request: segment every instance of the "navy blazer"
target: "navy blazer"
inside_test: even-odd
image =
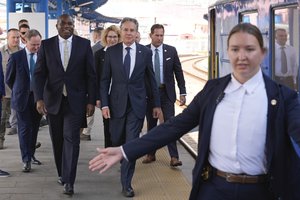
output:
[[[104,65],[105,56],[105,52],[104,47],[102,48],[101,49],[96,51],[94,55],[95,63],[96,76],[97,82],[97,98],[95,99],[100,100],[100,80]]]
[[[24,111],[27,106],[28,101],[30,93],[30,75],[27,57],[27,54],[25,48],[21,50],[12,54],[9,59],[8,61],[6,73],[6,82],[9,87],[12,91],[11,100],[11,107],[17,111],[21,112]]]
[[[163,53],[162,51],[163,57],[163,73],[164,83],[166,88],[166,92],[169,99],[175,104],[176,98],[175,84],[174,75],[175,75],[180,94],[186,94],[185,80],[184,77],[181,64],[178,55],[176,48],[172,46],[165,44],[162,45]],[[151,48],[151,44],[147,45],[145,45],[149,48]],[[151,92],[148,96],[150,98],[152,98]]]
[[[58,35],[42,41],[38,54],[34,76],[35,86],[34,88],[35,100],[44,100],[47,111],[51,114],[57,114],[59,110],[62,98],[63,86],[65,84],[67,92],[67,97],[72,111],[77,114],[84,114],[86,110],[86,105],[89,104],[95,105],[96,99],[96,76],[94,64],[94,60],[89,40],[73,35],[72,42],[71,53],[66,71],[64,71],[63,65],[61,59],[59,47],[59,40]]]
[[[264,78],[268,100],[267,136],[266,141],[266,150],[267,166],[270,188],[275,197],[284,199],[300,199],[299,187],[300,181],[299,164],[299,160],[292,146],[290,136],[296,144],[300,147],[300,107],[297,93],[284,86],[279,85],[264,75]],[[203,180],[201,176],[203,168],[208,164],[208,159],[211,131],[213,118],[216,107],[226,87],[231,79],[230,74],[222,78],[208,81],[202,91],[198,93],[190,104],[182,113],[153,129],[147,134],[141,138],[134,140],[123,145],[123,148],[129,160],[134,160],[150,152],[178,139],[183,135],[198,125],[199,127],[198,154],[193,172],[193,184],[190,196],[190,200],[196,200]]]
[[[133,110],[137,117],[141,119],[145,118],[146,108],[146,93],[145,80],[146,76],[149,79],[152,91],[154,95],[154,107],[160,107],[160,101],[158,95],[158,89],[156,85],[155,77],[152,64],[152,52],[146,47],[137,43],[136,44],[136,56],[135,65],[132,73],[130,78],[127,77],[123,65],[123,43],[119,43],[115,45],[110,47],[106,50],[105,57],[103,72],[101,77],[100,88],[101,106],[103,107],[108,106],[110,109],[111,116],[115,118],[119,118],[124,116],[127,108],[128,100],[129,98]]]
[[[2,97],[6,95],[5,92],[5,91],[4,76],[2,64],[2,55],[0,52],[0,68],[1,66],[0,73],[0,93],[1,97],[0,99],[2,99]]]

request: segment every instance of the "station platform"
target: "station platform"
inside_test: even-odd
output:
[[[103,147],[104,141],[101,112],[96,108],[95,117],[95,122],[92,131],[92,141],[81,141],[80,150],[80,154],[77,171],[77,177],[74,186],[75,194],[71,197],[67,196],[62,193],[63,187],[57,183],[57,176],[49,133],[48,126],[40,128],[38,139],[42,144],[36,151],[36,158],[42,162],[42,165],[32,165],[32,171],[29,173],[23,173],[18,139],[18,135],[6,135],[6,139],[4,145],[5,149],[0,150],[0,169],[7,171],[12,175],[6,178],[0,178],[0,200],[60,200],[64,199],[105,200],[129,199],[124,197],[121,192],[120,175],[120,165],[117,165],[103,174],[89,171],[88,167],[88,163],[91,158],[97,154],[96,147]],[[183,200],[188,198],[191,189],[192,171],[195,161],[179,142],[178,147],[180,159],[183,163],[183,166],[176,168],[171,168],[169,165],[170,158],[166,146],[157,152],[157,158],[156,162],[149,164],[142,164],[142,157],[137,161],[136,170],[133,181],[133,187],[135,191],[135,200]]]

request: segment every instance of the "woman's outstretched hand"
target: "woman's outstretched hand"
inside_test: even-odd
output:
[[[93,171],[99,170],[100,174],[104,172],[121,160],[123,159],[123,155],[122,152],[121,147],[109,147],[111,148],[107,148],[103,149],[97,148],[97,151],[100,153],[92,159],[89,163],[89,168],[92,172]]]

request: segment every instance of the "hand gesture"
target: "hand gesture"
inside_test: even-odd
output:
[[[89,168],[92,172],[93,171],[99,170],[99,173],[103,173],[104,172],[118,162],[123,159],[123,155],[122,152],[121,147],[110,147],[112,148],[107,148],[103,149],[97,148],[97,151],[100,153],[92,159],[89,163]]]

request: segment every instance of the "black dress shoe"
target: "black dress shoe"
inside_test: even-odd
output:
[[[63,187],[64,183],[62,179],[62,177],[58,177],[58,178],[57,182],[61,185],[62,185]]]
[[[23,170],[21,171],[26,172],[30,172],[31,170],[31,162],[24,162],[23,165]]]
[[[33,156],[32,157],[32,162],[30,163],[37,165],[41,165],[42,163]]]
[[[126,189],[124,187],[122,191],[123,195],[123,196],[128,197],[134,197],[135,193],[134,195],[134,191],[133,188],[130,187]]]
[[[41,147],[41,142],[37,142],[35,146],[36,150],[37,149]]]
[[[67,183],[65,184],[64,185],[64,189],[63,193],[67,195],[73,195],[74,193],[73,185],[71,184]]]

